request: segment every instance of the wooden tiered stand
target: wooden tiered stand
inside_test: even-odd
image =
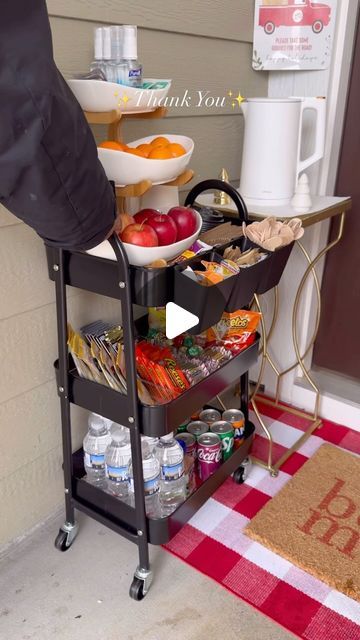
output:
[[[91,112],[85,111],[85,116],[89,125],[108,125],[108,140],[123,142],[122,129],[123,122],[129,119],[141,119],[151,120],[165,117],[167,110],[165,107],[160,107],[150,112],[120,112],[116,110],[112,110],[107,112]],[[143,180],[137,183],[120,186],[115,187],[117,203],[119,212],[125,212],[125,199],[131,197],[141,197],[153,186],[151,180]],[[190,169],[186,169],[183,173],[178,176],[172,181],[165,183],[168,186],[182,186],[190,182],[194,175],[194,171]]]

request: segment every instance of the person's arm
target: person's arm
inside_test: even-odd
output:
[[[51,35],[45,0],[4,0],[1,4],[0,35],[0,203],[34,229],[49,244],[66,248],[88,249],[97,245],[109,235],[114,224],[116,207],[113,191],[98,159],[96,145],[80,106],[54,63]],[[76,42],[73,53],[76,57]]]

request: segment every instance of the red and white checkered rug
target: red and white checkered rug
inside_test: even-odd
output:
[[[242,533],[245,526],[268,501],[278,492],[325,441],[360,455],[360,433],[324,420],[324,425],[285,463],[277,478],[271,478],[266,470],[254,465],[245,484],[237,486],[230,477],[170,542],[165,548],[226,588],[299,637],[308,640],[360,640],[360,604],[330,587],[257,542],[253,541]],[[274,454],[275,460],[308,428],[308,421],[263,404],[258,404],[265,421],[269,424],[275,441]],[[252,451],[255,456],[265,459],[268,446],[263,436],[257,434]],[[286,526],[286,514],[284,514],[284,526]],[[257,419],[251,416],[255,424]]]

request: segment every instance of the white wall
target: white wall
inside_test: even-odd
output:
[[[273,97],[292,96],[327,96],[327,127],[325,155],[323,161],[306,171],[310,178],[312,192],[322,195],[332,195],[334,190],[342,130],[357,14],[359,4],[358,0],[342,0],[338,5],[336,32],[331,67],[323,71],[269,72],[269,95]],[[274,356],[274,361],[282,371],[295,361],[295,354],[292,344],[292,310],[296,290],[306,267],[305,259],[299,249],[295,248],[282,278],[279,289],[281,302],[279,310],[279,319],[271,344],[271,352]],[[285,376],[281,387],[283,400],[296,406],[310,411],[314,409],[315,394],[304,381],[300,367],[293,371]],[[322,388],[320,414],[324,417],[360,429],[360,407],[339,398],[329,397],[326,388]],[[304,292],[298,315],[298,330],[299,342],[303,353],[313,332],[315,318],[316,302],[313,280],[310,278]],[[306,229],[302,243],[313,258],[327,243],[329,224],[327,221]],[[276,381],[275,375],[268,366],[264,378],[266,390],[270,395],[275,393]],[[271,316],[273,295],[262,296],[267,322]],[[308,146],[314,126],[310,121],[305,129],[304,147]],[[325,262],[323,259],[318,265],[317,272],[320,282]],[[310,352],[306,362],[310,367],[312,353]],[[256,378],[258,367],[252,373],[252,377]]]

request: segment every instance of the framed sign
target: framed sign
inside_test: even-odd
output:
[[[324,2],[317,2],[310,0],[255,0],[253,66],[254,70],[291,70],[314,69],[326,69],[330,63],[336,13],[337,0],[324,0]]]

